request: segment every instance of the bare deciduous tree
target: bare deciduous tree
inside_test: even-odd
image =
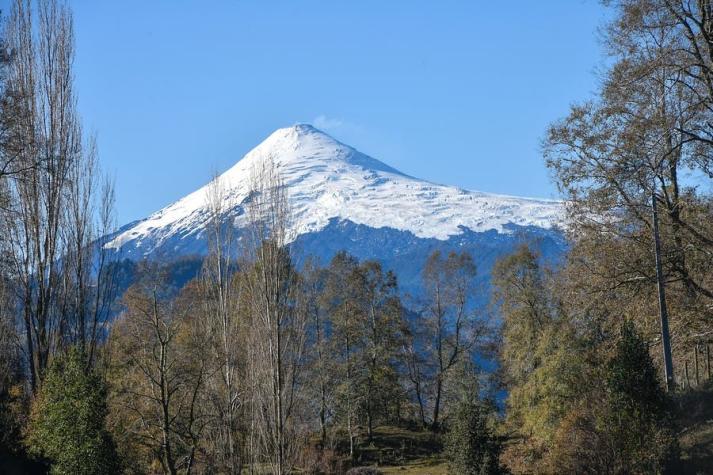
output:
[[[488,329],[487,322],[475,320],[471,306],[474,290],[473,281],[476,271],[475,265],[470,254],[452,252],[444,257],[439,251],[435,251],[427,260],[423,272],[423,280],[427,302],[423,321],[426,339],[423,349],[429,370],[433,375],[433,408],[431,422],[432,430],[438,428],[445,382],[450,371],[463,360],[471,357],[470,351]],[[417,365],[415,371],[424,371]],[[416,365],[419,360],[413,360],[411,364]]]
[[[96,149],[92,139],[87,146],[84,142],[73,87],[74,40],[72,18],[69,8],[56,0],[41,0],[33,13],[31,1],[16,0],[13,4],[6,30],[7,47],[11,52],[3,84],[5,95],[2,125],[2,154],[12,173],[6,175],[2,183],[5,200],[1,215],[5,239],[2,243],[11,263],[10,272],[23,315],[25,347],[30,370],[32,389],[36,391],[51,355],[67,342],[80,344],[93,356],[98,336],[107,314],[107,305],[112,296],[107,252],[100,245],[96,250],[91,247],[99,234],[108,233],[112,225],[113,192],[110,185],[101,193],[97,182]]]
[[[256,440],[253,462],[263,462],[268,464],[272,473],[281,475],[290,471],[294,463],[297,447],[296,416],[294,412],[297,401],[305,338],[306,313],[299,311],[298,276],[293,266],[287,245],[288,239],[289,210],[286,189],[279,176],[276,166],[270,159],[253,172],[250,201],[248,205],[252,262],[246,272],[246,290],[251,321],[249,347],[249,360],[251,365],[252,417]]]
[[[214,340],[210,347],[220,369],[208,383],[217,402],[220,423],[216,431],[216,437],[218,446],[217,457],[224,459],[222,463],[232,475],[241,473],[243,463],[238,427],[238,412],[243,403],[243,393],[244,388],[241,384],[239,367],[245,344],[241,339],[238,305],[241,297],[240,279],[236,279],[238,249],[233,225],[228,216],[233,207],[219,176],[215,176],[208,189],[208,199],[210,214],[206,232],[209,252],[203,264],[201,280],[208,326]]]

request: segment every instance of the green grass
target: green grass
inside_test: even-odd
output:
[[[682,469],[684,474],[706,474],[713,473],[713,385],[709,382],[706,386],[693,390],[687,390],[675,396],[675,400],[677,408],[677,421],[680,431],[679,440],[683,465]]]
[[[423,459],[411,461],[402,465],[396,466],[382,467],[378,468],[386,475],[395,474],[422,475],[444,475],[448,473],[447,468],[447,464],[441,458],[432,458],[430,459]]]
[[[369,442],[365,436],[356,447],[359,457],[358,466],[377,466],[384,474],[405,474],[438,475],[447,473],[445,461],[439,456],[442,448],[439,436],[427,430],[416,430],[393,426],[381,426],[374,429],[373,439]]]

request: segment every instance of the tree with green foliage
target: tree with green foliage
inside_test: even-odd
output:
[[[368,439],[372,439],[374,427],[384,421],[396,419],[399,413],[399,406],[405,398],[403,390],[399,383],[398,359],[403,339],[403,310],[399,296],[396,278],[392,271],[385,271],[377,261],[360,261],[345,252],[339,252],[334,256],[325,272],[325,278],[321,301],[328,323],[328,338],[332,356],[332,373],[336,379],[334,395],[334,420],[346,430],[350,441],[350,456],[354,456],[354,444],[357,422],[365,425]]]
[[[388,418],[388,409],[399,399],[402,392],[398,384],[399,377],[396,365],[397,350],[401,347],[402,311],[396,276],[393,272],[383,270],[381,264],[374,260],[368,260],[361,263],[351,281],[357,286],[358,304],[360,310],[357,315],[360,315],[367,330],[364,335],[366,345],[363,360],[367,370],[364,404],[363,409],[366,415],[367,435],[371,440],[377,417]]]
[[[610,441],[609,447],[615,447],[612,454],[618,473],[650,473],[661,472],[675,459],[677,452],[676,440],[671,425],[668,401],[660,382],[646,343],[637,332],[632,322],[627,321],[622,325],[621,334],[613,356],[607,366],[606,382],[607,392],[605,411],[599,426]]]
[[[521,383],[531,374],[537,364],[535,353],[537,340],[552,319],[541,266],[538,261],[538,256],[528,245],[523,245],[511,254],[497,261],[492,273],[494,290],[493,299],[498,308],[503,319],[503,347],[502,354],[503,364],[509,381],[513,384]]]
[[[106,388],[101,378],[93,371],[87,369],[87,356],[77,348],[71,348],[66,354],[54,360],[48,370],[32,410],[29,433],[27,443],[32,454],[47,460],[50,464],[52,474],[88,475],[118,473],[119,465],[113,442],[105,427],[105,419],[107,414],[106,395]]]
[[[324,290],[321,297],[329,319],[330,332],[329,337],[329,346],[332,357],[330,368],[336,379],[334,391],[334,421],[345,429],[349,442],[349,458],[355,457],[355,448],[357,407],[362,403],[364,382],[366,378],[364,367],[358,363],[359,356],[363,353],[364,344],[363,327],[355,316],[358,311],[353,285],[348,285],[350,278],[358,269],[358,260],[345,252],[339,252],[332,259],[326,273]]]
[[[501,450],[501,443],[489,425],[489,412],[482,403],[470,401],[462,401],[452,415],[445,441],[445,451],[450,473],[460,475],[480,475],[505,473],[505,470],[501,467],[499,459]]]
[[[503,340],[501,348],[501,360],[504,383],[508,393],[505,427],[514,441],[507,448],[504,459],[513,472],[529,470],[543,471],[560,424],[572,406],[582,395],[587,387],[585,383],[590,372],[589,358],[591,350],[586,341],[576,332],[576,327],[558,301],[557,294],[539,261],[538,254],[524,244],[512,254],[498,261],[493,270],[494,299],[503,321]]]
[[[562,419],[550,458],[549,471],[560,473],[665,473],[674,470],[678,454],[677,441],[673,429],[669,403],[661,385],[646,343],[638,333],[630,320],[621,325],[621,331],[611,356],[594,377],[595,384],[591,384],[588,393],[583,395],[566,416]]]

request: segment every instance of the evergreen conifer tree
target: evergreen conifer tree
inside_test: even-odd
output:
[[[452,418],[449,431],[446,437],[445,449],[449,467],[449,473],[461,475],[484,475],[505,473],[500,464],[499,460],[501,449],[501,444],[488,425],[488,412],[479,402],[463,401],[459,405]]]
[[[616,463],[622,472],[645,473],[657,473],[665,470],[676,457],[677,449],[676,440],[672,429],[667,398],[662,387],[645,341],[637,332],[632,322],[628,321],[622,325],[621,334],[614,353],[607,366],[607,398],[604,412],[599,424],[607,439],[611,441],[609,445],[615,447]]]

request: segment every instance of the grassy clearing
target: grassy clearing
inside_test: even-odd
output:
[[[373,440],[369,442],[365,440],[358,444],[359,461],[358,466],[375,466],[385,474],[399,474],[438,475],[447,473],[445,461],[439,456],[442,449],[440,436],[427,430],[417,430],[393,426],[380,426],[374,430]]]
[[[706,386],[693,390],[689,390],[676,396],[676,402],[678,413],[678,424],[681,432],[679,437],[683,466],[683,474],[704,474],[713,473],[713,385],[709,382]]]
[[[409,462],[403,465],[378,468],[386,475],[404,474],[413,475],[444,475],[448,473],[447,468],[447,464],[441,459],[433,458],[431,459],[425,459]]]

